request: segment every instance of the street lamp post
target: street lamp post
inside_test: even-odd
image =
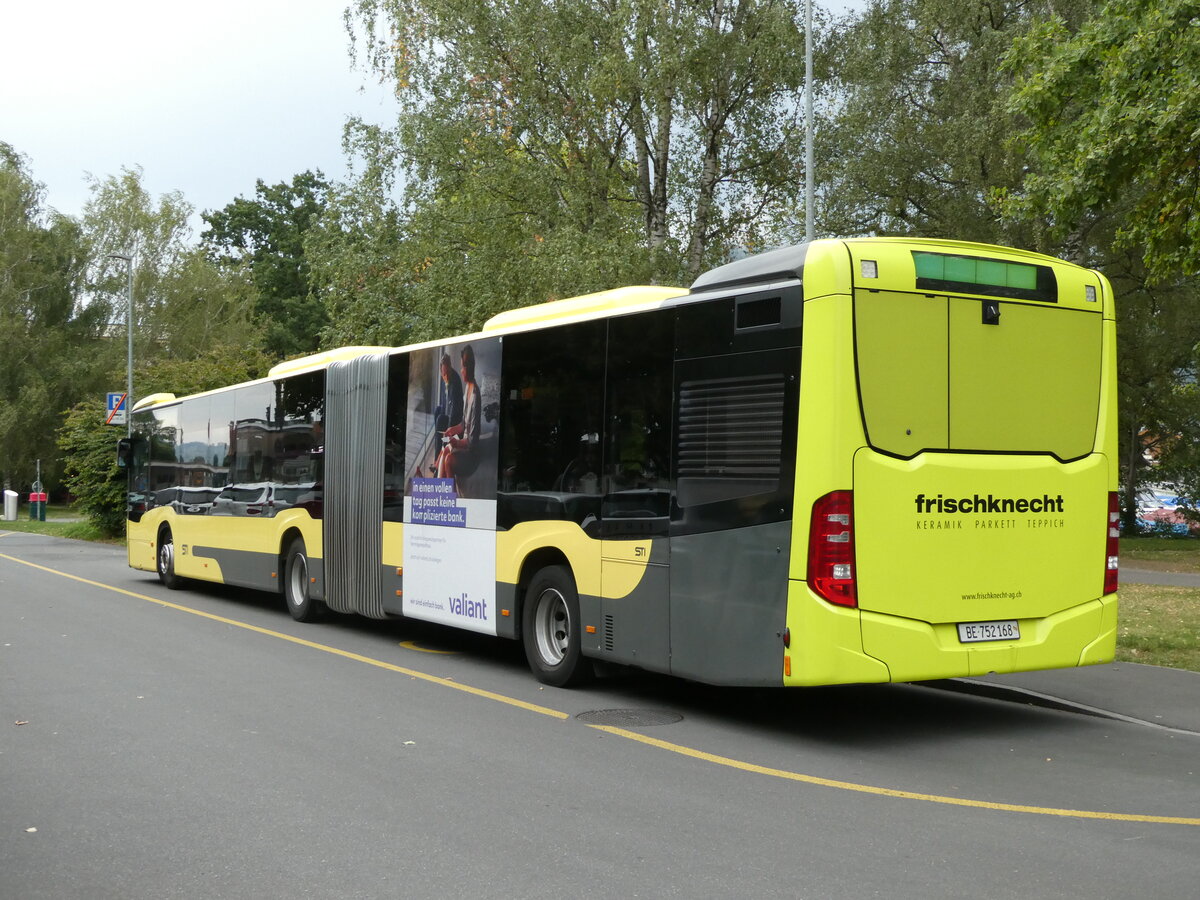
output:
[[[132,435],[133,379],[133,342],[134,320],[133,291],[133,256],[117,253],[110,253],[107,257],[125,261],[127,268],[127,385],[125,405],[126,413],[127,437]]]
[[[812,92],[813,88],[812,7],[812,0],[805,1],[805,147],[805,241],[810,242],[815,239],[814,180],[814,160],[813,141],[814,137],[813,104]]]

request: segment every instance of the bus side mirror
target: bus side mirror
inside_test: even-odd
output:
[[[117,446],[117,467],[123,469],[130,468],[133,463],[133,440],[127,437],[119,440]]]

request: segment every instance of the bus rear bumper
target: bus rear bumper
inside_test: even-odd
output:
[[[965,644],[960,642],[956,623],[935,624],[865,611],[861,613],[863,650],[872,656],[886,661],[893,681],[903,682],[1089,665],[1111,661],[1115,652],[1117,595],[1108,595],[1045,617],[1018,620],[1021,636],[1019,640]]]
[[[955,623],[938,624],[832,605],[814,595],[803,581],[790,581],[787,623],[791,645],[784,653],[783,685],[792,686],[851,683],[907,682],[1099,664],[1112,661],[1115,652],[1117,617],[1117,594],[1105,596],[1042,618],[1019,619],[1021,640],[970,644],[960,643]]]
[[[863,652],[863,646],[859,610],[831,605],[809,591],[807,582],[791,580],[789,584],[787,624],[791,646],[784,651],[783,685],[788,686],[806,686],[853,683],[876,683],[891,681],[887,664]]]

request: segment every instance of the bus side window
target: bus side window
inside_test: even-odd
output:
[[[603,395],[598,388],[604,377],[605,322],[593,321],[504,337],[503,364],[498,520],[502,527],[537,519],[562,519],[583,523],[595,520],[599,510],[600,442]]]
[[[660,518],[670,514],[671,482],[671,434],[672,368],[674,341],[674,310],[664,310],[613,319],[609,324],[603,471],[603,518]]]

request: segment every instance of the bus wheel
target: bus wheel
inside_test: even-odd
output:
[[[180,590],[184,585],[184,579],[175,573],[174,562],[174,552],[172,535],[169,529],[165,528],[159,533],[156,568],[160,582],[170,590]]]
[[[310,596],[310,579],[305,546],[303,539],[297,536],[289,545],[284,568],[284,593],[288,611],[295,620],[302,622],[314,622],[323,618],[327,608],[324,603]]]
[[[574,580],[569,570],[562,566],[550,566],[539,571],[532,580],[526,592],[522,615],[522,634],[526,657],[535,676],[543,683],[561,687],[574,686],[587,680],[593,673],[590,661],[582,656],[579,623],[579,602]]]

